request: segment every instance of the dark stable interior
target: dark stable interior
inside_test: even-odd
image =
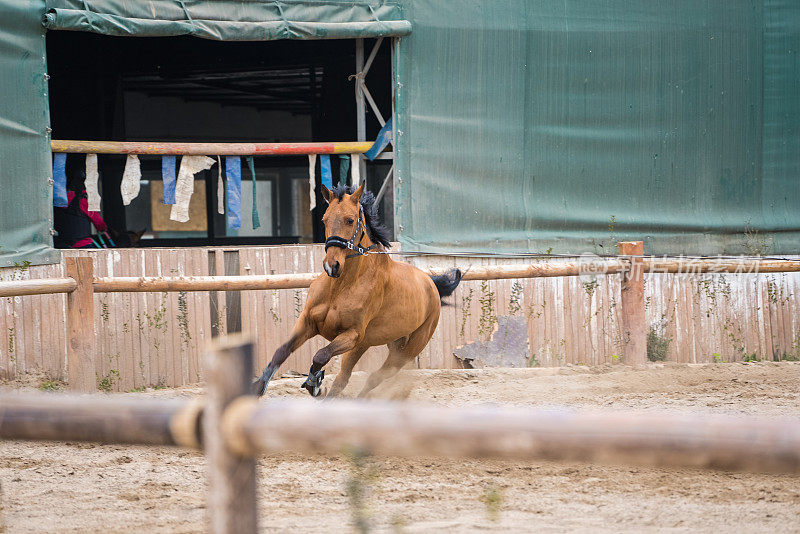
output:
[[[232,142],[357,141],[354,81],[348,77],[355,73],[355,40],[307,41],[222,42],[186,37],[151,38],[111,37],[79,32],[51,31],[46,35],[52,139],[94,140]],[[252,200],[250,171],[242,158],[242,231],[227,230],[225,216],[217,213],[217,165],[196,175],[195,196],[205,184],[205,208],[192,214],[191,229],[157,227],[154,203],[160,203],[161,157],[141,155],[142,191],[129,206],[123,206],[120,191],[125,155],[98,155],[103,215],[109,227],[119,231],[147,229],[140,246],[190,246],[287,243],[325,240],[321,220],[325,204],[319,192],[319,161],[317,165],[317,207],[308,215],[308,157],[255,157],[261,229],[253,229],[250,220]],[[371,94],[386,118],[391,112],[391,66],[390,39],[385,39],[366,78]],[[367,164],[367,186],[377,192],[390,164],[384,161]],[[367,105],[367,140],[376,138],[380,125]],[[84,167],[85,159],[82,154],[68,155],[68,173]],[[380,209],[391,229],[391,187]],[[331,155],[334,183],[338,183],[339,158]],[[374,40],[365,40],[365,56],[369,56]]]

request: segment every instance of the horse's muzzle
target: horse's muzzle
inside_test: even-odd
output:
[[[329,265],[328,262],[323,262],[323,266],[325,271],[330,277],[334,278],[338,278],[340,275],[340,264],[337,260],[333,265]]]

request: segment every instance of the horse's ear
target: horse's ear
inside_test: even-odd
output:
[[[362,183],[351,196],[351,199],[357,204],[358,204],[360,200],[364,190],[364,183]]]
[[[330,203],[332,199],[333,195],[331,191],[323,184],[321,186],[322,190],[322,194],[326,202]]]

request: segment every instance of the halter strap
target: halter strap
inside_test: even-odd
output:
[[[355,251],[355,253],[347,255],[346,259],[366,254],[377,247],[379,244],[373,244],[368,247],[362,247],[360,243],[366,233],[365,225],[362,223],[363,215],[363,209],[359,203],[358,222],[354,233],[348,241],[339,236],[331,236],[325,240],[325,251],[331,247],[336,247]],[[358,244],[356,241],[363,228],[364,232],[358,240]]]

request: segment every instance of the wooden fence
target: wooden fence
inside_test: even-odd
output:
[[[177,386],[202,380],[200,349],[213,335],[244,331],[256,341],[256,368],[264,367],[280,340],[285,339],[305,303],[306,288],[268,290],[104,293],[94,297],[95,381],[103,390],[124,391],[147,386]],[[438,329],[416,363],[420,368],[457,368],[463,365],[453,354],[458,347],[490,338],[500,318],[511,317],[525,321],[529,346],[525,363],[545,366],[612,363],[622,358],[624,336],[620,318],[621,277],[600,275],[464,281],[443,309]],[[775,359],[800,357],[800,273],[762,272],[758,274],[646,274],[644,300],[647,328],[661,344],[666,360],[684,362],[740,361],[744,358]],[[272,247],[90,250],[64,252],[64,258],[91,256],[96,277],[150,277],[288,274],[319,271],[323,254],[321,244]],[[0,297],[0,378],[12,378],[33,370],[56,379],[66,379],[66,298],[64,294]],[[443,257],[407,257],[423,269],[459,266],[472,276],[499,265],[559,266],[571,260]],[[64,278],[65,264],[0,269],[1,280]],[[306,372],[315,351],[325,342],[320,339],[309,342],[286,362],[283,371]],[[386,349],[372,348],[356,369],[371,370],[381,364]]]
[[[399,403],[337,400],[329,403],[292,400],[261,402],[248,394],[253,363],[252,346],[229,338],[213,349],[206,363],[208,393],[203,401],[162,400],[52,395],[0,395],[0,439],[91,441],[132,444],[204,447],[208,460],[208,507],[211,533],[257,533],[255,458],[258,454],[289,451],[337,454],[350,450],[362,454],[422,457],[539,459],[628,463],[678,467],[698,467],[800,474],[800,425],[796,419],[764,420],[757,417],[562,411],[516,408],[450,408]]]

